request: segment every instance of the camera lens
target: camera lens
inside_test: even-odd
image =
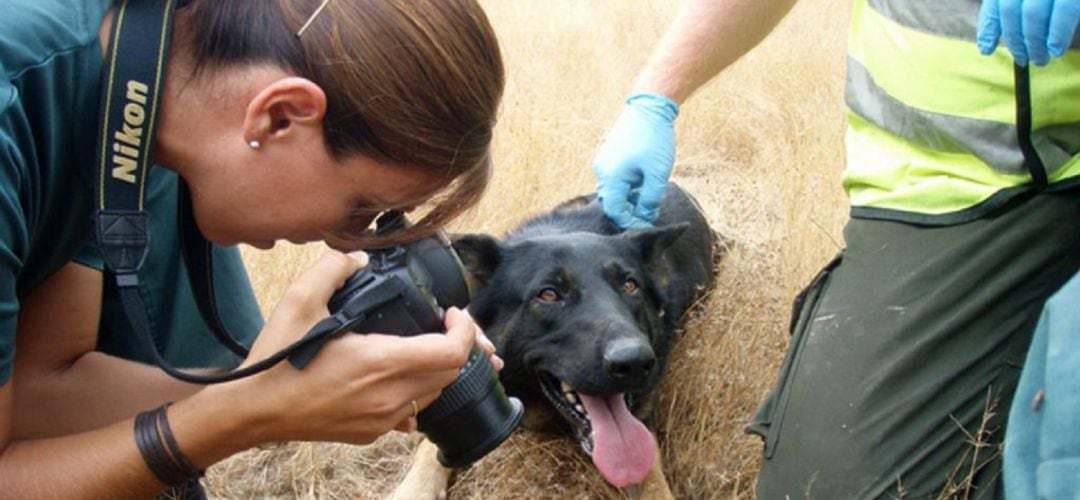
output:
[[[418,428],[439,448],[438,459],[443,466],[454,468],[466,465],[482,457],[502,443],[519,424],[523,414],[523,405],[519,400],[506,395],[486,354],[479,347],[474,345],[467,362],[461,369],[457,379],[430,405],[418,414]]]
[[[327,308],[351,330],[362,333],[371,332],[407,336],[443,330],[443,309],[452,306],[463,308],[469,303],[470,292],[464,268],[444,234],[439,233],[403,246],[369,250],[370,264],[352,276],[331,298]],[[482,457],[502,443],[520,423],[524,407],[519,400],[507,396],[486,354],[475,344],[456,380],[446,387],[435,401],[417,415],[419,430],[439,448],[438,459],[445,467],[462,467]],[[408,226],[401,212],[391,211],[378,218],[378,232],[389,233]]]

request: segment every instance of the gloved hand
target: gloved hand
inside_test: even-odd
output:
[[[987,55],[995,51],[999,38],[1003,38],[1017,65],[1026,66],[1029,60],[1037,66],[1043,66],[1049,63],[1051,57],[1061,57],[1071,44],[1080,19],[1080,0],[982,0],[977,37],[978,46],[982,54]]]
[[[679,112],[679,105],[664,95],[652,93],[637,93],[626,99],[626,106],[602,144],[594,160],[594,169],[597,180],[597,192],[606,215],[621,228],[650,227],[656,218],[675,159],[675,135],[673,123]]]

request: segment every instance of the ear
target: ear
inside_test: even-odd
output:
[[[647,263],[653,262],[690,227],[690,223],[686,222],[679,223],[652,228],[629,230],[619,236],[630,241],[637,247],[643,259]]]
[[[465,234],[452,237],[452,246],[477,285],[484,286],[488,284],[493,276],[499,264],[501,257],[501,248],[497,240],[487,234]]]
[[[286,77],[277,80],[263,88],[252,98],[246,109],[243,127],[245,141],[258,141],[264,145],[277,138],[285,137],[299,126],[321,126],[326,110],[326,97],[324,91],[319,86],[307,79],[298,77]]]

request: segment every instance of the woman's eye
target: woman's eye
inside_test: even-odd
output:
[[[549,287],[543,289],[537,294],[537,298],[543,302],[552,303],[556,302],[560,300],[560,294],[553,288]]]
[[[356,238],[367,230],[382,212],[374,211],[355,211],[349,214],[346,220],[336,232],[336,233],[345,237],[349,237]]]
[[[623,289],[624,293],[631,294],[636,293],[639,287],[638,283],[632,278],[628,278],[623,285]]]

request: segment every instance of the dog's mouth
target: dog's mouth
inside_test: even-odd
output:
[[[652,467],[655,456],[655,439],[646,426],[629,412],[630,394],[620,394],[597,396],[583,394],[548,372],[541,372],[538,377],[542,392],[561,416],[569,422],[584,451],[589,454],[600,472],[611,484],[620,487],[641,482]]]

